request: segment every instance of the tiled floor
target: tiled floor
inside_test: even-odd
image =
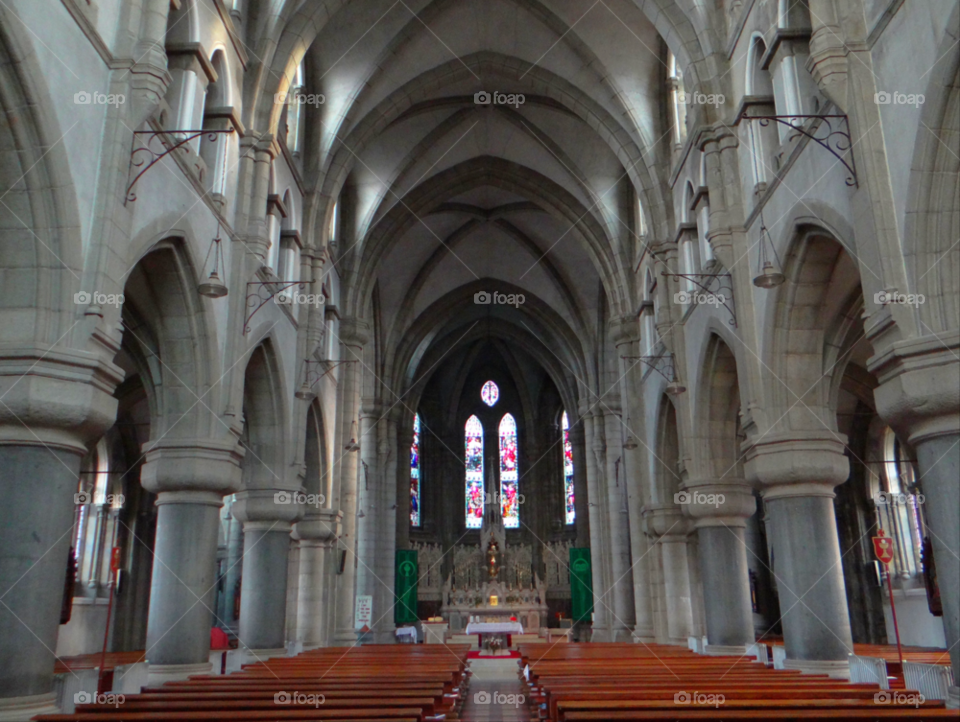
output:
[[[519,662],[515,659],[475,659],[470,661],[472,675],[470,679],[467,700],[460,718],[466,722],[527,721],[531,719],[527,700],[523,696],[520,682],[518,678]]]

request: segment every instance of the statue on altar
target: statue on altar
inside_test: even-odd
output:
[[[486,555],[489,580],[493,581],[498,578],[500,570],[500,552],[499,547],[496,541],[492,539],[488,542]]]

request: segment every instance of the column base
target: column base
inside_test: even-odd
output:
[[[745,645],[716,645],[706,644],[703,648],[703,654],[709,656],[736,656],[741,657],[746,656],[747,650]]]
[[[43,714],[56,714],[60,712],[57,702],[55,691],[47,694],[8,698],[0,698],[0,722],[26,722],[36,715]]]
[[[611,633],[609,629],[601,627],[592,627],[590,631],[590,642],[611,642]]]
[[[286,646],[281,648],[261,649],[252,649],[244,648],[241,652],[241,664],[243,665],[264,662],[271,658],[278,657],[284,657],[288,656]]]
[[[832,678],[839,679],[850,680],[850,665],[848,660],[804,660],[786,659],[784,662],[784,669],[798,670],[806,674],[826,674]]]
[[[626,628],[620,628],[613,631],[613,637],[612,641],[616,643],[628,643],[632,641],[633,635],[633,630]]]
[[[634,632],[631,638],[634,643],[639,644],[656,644],[656,637],[652,634],[643,634]]]
[[[335,633],[332,646],[355,646],[358,642],[358,633],[354,630],[339,630]]]
[[[945,706],[951,709],[960,709],[960,687],[956,686],[952,686],[948,688],[948,695]]]
[[[153,687],[159,686],[171,681],[182,681],[194,675],[200,675],[211,674],[212,670],[212,665],[209,661],[204,663],[186,664],[173,664],[167,665],[151,664],[149,668],[148,686]]]

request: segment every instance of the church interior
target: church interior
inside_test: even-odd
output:
[[[960,716],[960,0],[0,0],[0,722],[176,720],[929,720]]]

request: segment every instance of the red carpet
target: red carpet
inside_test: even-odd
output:
[[[518,651],[508,650],[508,654],[489,654],[476,651],[472,651],[468,652],[468,659],[491,659],[495,658],[500,659],[519,659],[521,656]]]

